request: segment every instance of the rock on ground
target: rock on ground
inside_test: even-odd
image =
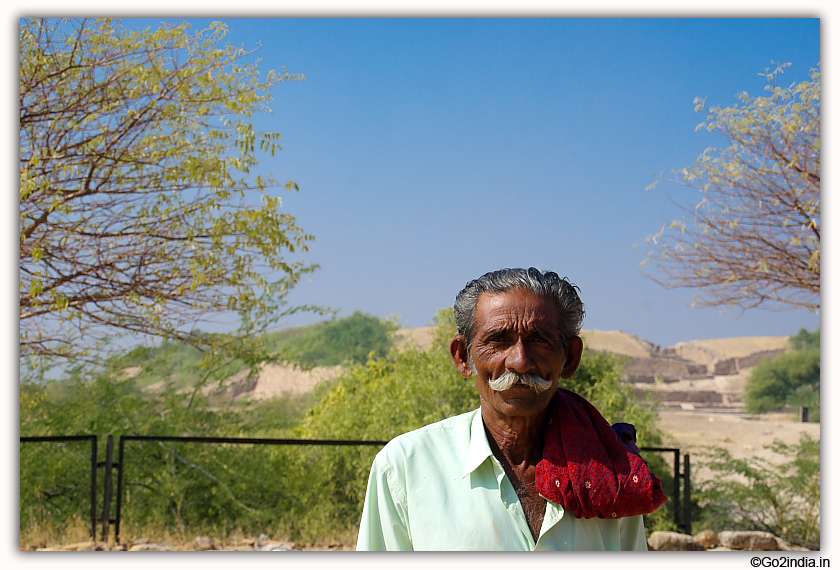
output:
[[[776,551],[780,550],[777,538],[773,533],[758,531],[723,531],[717,536],[721,545],[733,550],[752,551]]]
[[[705,530],[694,536],[694,540],[700,544],[707,549],[711,549],[719,546],[719,540],[716,533],[712,530]]]
[[[203,551],[212,550],[216,548],[213,542],[209,537],[203,536],[197,536],[194,541],[194,547],[196,551]]]
[[[650,548],[655,551],[700,551],[705,550],[704,546],[696,541],[691,535],[681,533],[665,531],[654,531],[651,535],[648,541]]]

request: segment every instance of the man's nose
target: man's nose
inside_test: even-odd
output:
[[[506,369],[512,371],[519,373],[528,373],[534,370],[535,363],[530,354],[529,347],[520,339],[507,350],[505,363]]]

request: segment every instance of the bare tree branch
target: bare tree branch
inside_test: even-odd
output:
[[[674,177],[661,179],[702,191],[702,200],[698,203],[671,201],[686,215],[645,240],[649,250],[642,266],[651,263],[657,272],[648,276],[667,288],[699,288],[695,304],[699,306],[732,306],[747,309],[759,307],[773,310],[800,307],[816,310],[820,308],[820,71],[813,69],[810,80],[783,90],[775,84],[786,65],[781,65],[767,73],[769,96],[753,98],[744,93],[739,96],[740,104],[734,107],[706,109],[704,101],[696,109],[708,112],[708,119],[698,127],[718,132],[728,139],[730,145],[721,149],[709,147],[692,166],[676,172]]]

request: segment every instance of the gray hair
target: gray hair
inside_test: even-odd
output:
[[[555,301],[560,313],[560,334],[565,343],[571,338],[579,335],[585,313],[584,306],[579,296],[579,288],[571,283],[565,278],[561,278],[554,272],[549,271],[543,272],[533,267],[526,270],[521,268],[513,269],[507,268],[487,273],[477,279],[468,282],[464,288],[458,293],[454,307],[456,322],[459,334],[463,334],[469,354],[476,331],[476,309],[479,298],[484,292],[499,293],[518,288],[527,290],[539,295],[547,296]]]

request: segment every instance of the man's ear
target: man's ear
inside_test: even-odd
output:
[[[464,336],[460,334],[455,336],[450,345],[450,352],[460,374],[466,378],[472,377],[472,371],[469,362],[469,356]]]
[[[571,378],[579,366],[581,360],[583,348],[583,342],[581,338],[576,336],[568,340],[563,371],[561,373],[561,377],[565,379]]]

